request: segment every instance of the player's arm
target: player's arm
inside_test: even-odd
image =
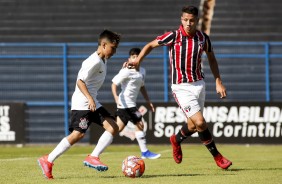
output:
[[[112,94],[114,98],[115,102],[118,106],[120,105],[118,91],[118,86],[127,79],[129,78],[130,73],[127,69],[123,68],[122,68],[117,75],[114,76],[112,80],[111,91],[112,89]]]
[[[80,79],[78,80],[77,81],[77,85],[80,90],[85,96],[88,100],[88,107],[90,111],[94,112],[96,110],[96,106],[95,102],[93,98],[90,94],[86,85],[85,82]]]
[[[167,46],[171,45],[174,41],[176,36],[176,31],[169,31],[171,32],[167,32],[164,34],[159,36],[154,40],[145,45],[136,59],[132,64],[133,65],[137,68],[139,68],[139,66],[146,55],[147,55],[155,48],[161,46]]]
[[[209,62],[210,68],[212,72],[215,79],[216,85],[216,91],[220,96],[220,98],[225,98],[226,96],[226,89],[224,85],[223,86],[219,71],[218,66],[218,64],[215,56],[213,51],[211,50],[206,50],[206,54]]]
[[[134,65],[137,68],[139,68],[139,66],[143,60],[145,56],[146,56],[155,48],[161,45],[159,44],[157,39],[154,40],[145,45],[138,56],[135,60],[134,62],[130,62],[130,65]]]
[[[118,88],[116,84],[114,83],[113,82],[111,86],[112,94],[113,96],[116,104],[118,105],[119,104],[118,89],[116,88]]]
[[[155,112],[154,107],[151,101],[150,100],[146,89],[145,86],[142,86],[140,89],[140,91],[144,98],[147,102],[149,106],[154,113],[154,110]]]

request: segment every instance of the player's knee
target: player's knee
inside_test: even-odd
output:
[[[144,130],[144,123],[141,121],[136,123],[137,130],[142,131]]]
[[[85,133],[83,133],[78,131],[74,131],[67,137],[69,138],[67,138],[70,144],[72,145],[79,141],[80,140],[84,137]]]
[[[188,130],[192,132],[196,132],[197,130],[196,125],[195,124],[191,122],[192,123],[188,122]]]
[[[78,134],[77,138],[78,136],[78,140],[81,140],[85,135],[85,133],[81,133],[79,134]]]
[[[112,127],[113,129],[113,135],[115,135],[119,132],[119,128],[116,124]]]
[[[104,128],[114,136],[115,135],[119,132],[119,127],[114,120],[110,119],[107,119],[105,125],[104,123]]]
[[[121,132],[124,128],[124,126],[122,126],[118,125],[118,132]]]
[[[194,119],[193,124],[195,125],[194,129],[195,128],[199,131],[205,130],[207,126],[206,122],[205,122],[204,118],[199,118],[195,120]],[[193,129],[191,126],[188,128]]]
[[[205,121],[201,121],[197,123],[196,126],[196,127],[198,131],[204,131],[207,127],[207,123],[206,125]]]

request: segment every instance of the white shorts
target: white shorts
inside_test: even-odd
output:
[[[174,97],[179,106],[182,110],[188,119],[190,117],[199,111],[203,112],[204,105],[205,101],[205,82],[202,80],[190,83],[174,84],[172,84],[171,88]]]

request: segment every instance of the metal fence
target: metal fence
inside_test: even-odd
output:
[[[16,101],[25,102],[28,107],[64,107],[64,131],[66,136],[68,133],[68,126],[70,98],[74,88],[77,72],[83,60],[96,50],[97,43],[0,43],[0,85],[2,86],[0,90],[1,95],[0,102],[11,102]],[[226,83],[228,91],[231,96],[227,101],[282,101],[281,93],[282,91],[281,61],[282,55],[282,42],[214,42],[213,46],[217,57],[222,77]],[[151,54],[146,57],[146,61],[141,64],[147,69],[148,77],[146,80],[147,90],[152,93],[151,100],[168,102],[172,100],[169,88],[169,69],[168,52],[166,47],[161,47],[154,50]],[[128,58],[128,52],[131,47],[143,47],[146,43],[134,43],[121,43],[116,54],[110,61],[108,69],[109,74],[106,80],[109,84],[113,75],[117,73],[120,68],[122,63]],[[207,101],[216,101],[216,96],[214,95],[213,76],[204,64],[204,69],[206,74],[207,92]],[[100,98],[102,102],[107,102],[112,101],[109,85],[103,86]],[[203,63],[207,58],[203,57]]]

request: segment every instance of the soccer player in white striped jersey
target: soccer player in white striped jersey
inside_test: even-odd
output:
[[[142,115],[138,110],[136,106],[136,101],[139,91],[140,91],[147,102],[152,111],[154,112],[154,107],[150,100],[146,90],[144,82],[146,73],[144,68],[141,67],[137,68],[131,68],[127,65],[121,69],[117,75],[112,79],[112,93],[114,97],[117,107],[116,117],[117,117],[116,121],[119,128],[119,132],[123,130],[130,120],[135,126],[135,137],[139,145],[141,152],[141,156],[144,160],[145,158],[152,159],[157,159],[162,155],[151,152],[147,147],[146,144],[145,132],[143,131],[144,127],[144,124],[142,120]],[[141,50],[138,48],[132,48],[129,52],[129,62],[133,61],[139,54]],[[118,86],[121,85],[121,91],[118,96]]]

